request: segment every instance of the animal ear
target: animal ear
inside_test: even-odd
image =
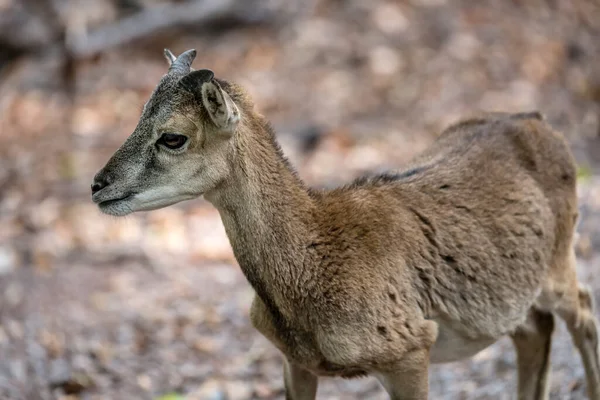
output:
[[[170,67],[176,59],[176,57],[170,50],[165,48],[164,51],[164,55],[167,60],[169,64]]]
[[[211,70],[205,69],[193,71],[183,76],[179,81],[179,85],[189,92],[193,94],[200,94],[202,85],[213,80],[214,74]]]
[[[212,81],[204,83],[201,88],[202,102],[214,124],[222,130],[232,133],[234,132],[240,119],[240,111],[230,96],[221,87],[214,79]]]
[[[214,78],[214,73],[206,69],[191,72],[185,76],[180,80],[180,84],[188,91],[200,95],[202,103],[212,121],[220,130],[230,133],[234,132],[240,119],[240,111],[230,96],[225,92]]]

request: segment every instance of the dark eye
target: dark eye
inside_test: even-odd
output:
[[[172,133],[165,133],[159,138],[158,143],[161,144],[170,149],[177,149],[182,147],[186,143],[187,137],[183,135]]]

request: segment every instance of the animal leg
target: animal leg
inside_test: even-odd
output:
[[[427,400],[428,396],[428,382],[429,350],[418,350],[405,357],[399,362],[395,368],[389,371],[381,371],[375,374],[390,396],[390,400]]]
[[[598,336],[597,320],[594,314],[594,304],[592,295],[588,289],[580,285],[578,289],[576,301],[566,302],[562,302],[557,312],[565,321],[575,344],[579,351],[585,368],[589,398],[595,400],[600,400],[600,362],[598,348],[599,341]]]
[[[518,376],[518,400],[544,400],[548,399],[548,381],[550,366],[550,361],[551,343],[554,326],[554,316],[550,313],[531,308],[527,321],[511,336],[517,352]]]
[[[284,362],[284,379],[286,396],[286,400],[315,400],[318,383],[318,378],[311,373],[286,360]]]

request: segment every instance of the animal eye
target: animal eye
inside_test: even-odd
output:
[[[184,135],[171,133],[165,133],[159,138],[158,143],[161,144],[170,149],[177,149],[182,147],[186,142],[188,138]]]

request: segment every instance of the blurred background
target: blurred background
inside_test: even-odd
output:
[[[377,1],[353,0],[0,0],[0,371],[0,399],[46,399],[172,399],[205,400],[283,399],[281,361],[277,351],[250,327],[247,313],[253,293],[236,265],[217,212],[202,199],[119,220],[100,214],[90,199],[91,178],[136,126],[143,104],[168,66],[161,51],[168,46],[176,55],[191,47],[199,50],[194,66],[213,69],[219,77],[242,83],[253,96],[259,109],[272,120],[286,153],[310,185],[333,186],[363,174],[397,167],[427,146],[446,125],[477,110],[520,111],[539,110],[570,139],[579,165],[581,212],[577,245],[580,277],[600,294],[600,77],[600,2],[596,0],[514,0],[510,1],[428,0]],[[515,391],[515,355],[507,338],[468,361],[433,367],[431,374],[431,399],[513,399]],[[584,399],[584,372],[564,327],[560,323],[553,347],[552,399]],[[318,399],[387,399],[374,378],[358,380],[322,380]]]

